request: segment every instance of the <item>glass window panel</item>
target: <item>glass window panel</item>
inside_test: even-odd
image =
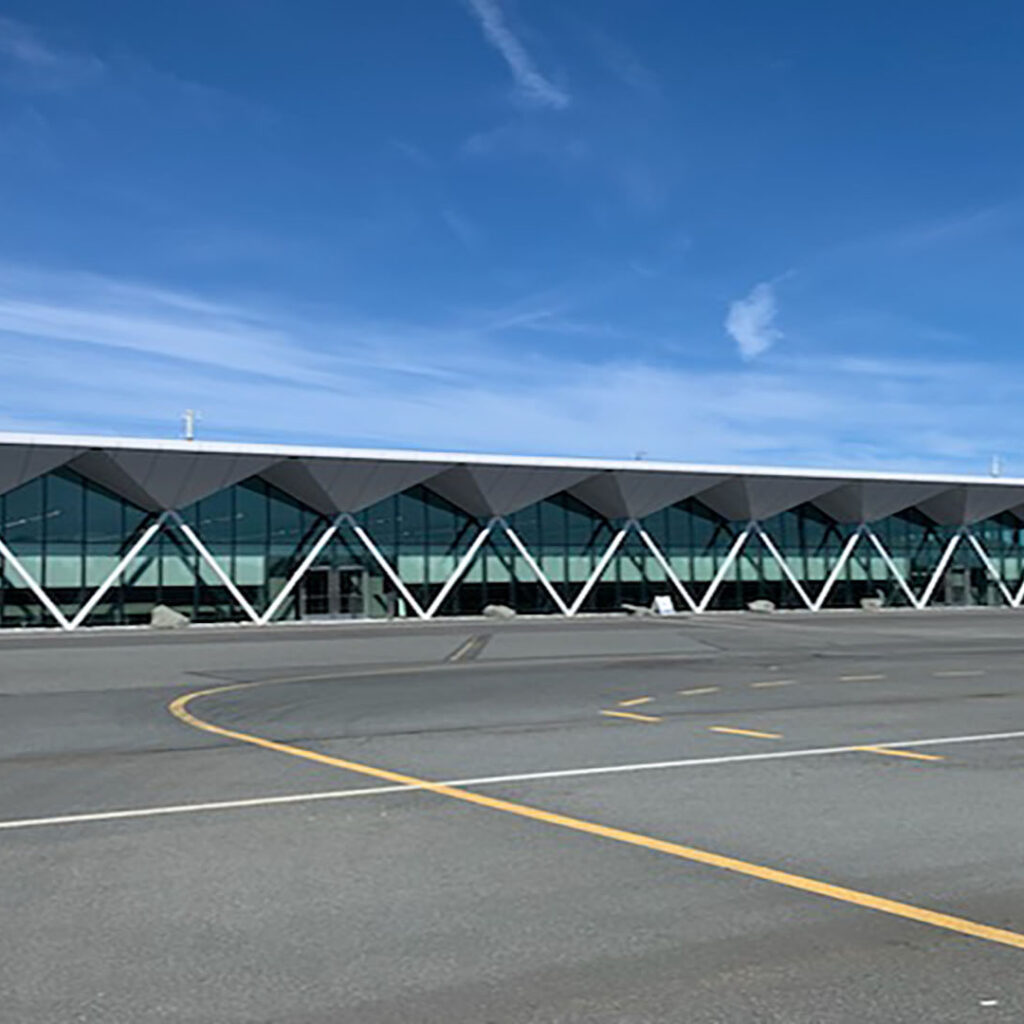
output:
[[[43,479],[36,479],[9,493],[4,498],[4,520],[2,524],[4,540],[16,555],[39,553],[43,542],[44,518]]]

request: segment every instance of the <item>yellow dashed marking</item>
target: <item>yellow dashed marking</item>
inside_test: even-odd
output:
[[[470,637],[445,659],[450,662],[457,662],[469,655],[479,644],[479,639],[476,637]]]
[[[601,710],[601,715],[616,717],[649,723],[656,723],[661,721],[660,717],[646,715],[637,713],[609,710]]]
[[[782,738],[782,734],[753,730],[720,726],[711,726],[708,730],[720,733],[731,734],[759,738],[771,738],[773,739]]]
[[[856,749],[866,752],[884,755],[928,761],[938,761],[943,760],[943,756],[926,754],[892,748],[865,746]]]

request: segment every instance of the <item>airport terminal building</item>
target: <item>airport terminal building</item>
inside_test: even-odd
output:
[[[881,597],[887,606],[1021,605],[1024,593],[1024,480],[907,474],[874,474],[658,463],[39,435],[0,434],[0,627],[74,627],[147,624],[155,605],[169,606],[196,622],[243,622],[480,614],[487,605],[505,605],[521,614],[582,614],[645,605],[667,594],[678,610],[694,613],[745,608],[753,600],[771,600],[778,608],[839,609]]]

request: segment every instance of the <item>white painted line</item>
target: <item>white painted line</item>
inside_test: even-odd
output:
[[[496,784],[500,783],[607,774],[758,761],[777,760],[858,752],[868,745],[878,748],[908,748],[947,744],[959,744],[1024,738],[1024,730],[1010,732],[900,741],[890,741],[867,744],[863,743],[831,747],[811,748],[695,758],[657,762],[535,772],[512,775],[481,777],[447,781],[445,785],[462,786]]]
[[[937,671],[933,673],[933,677],[942,678],[967,677],[972,677],[981,676],[985,674],[984,670],[948,670],[944,671]]]
[[[782,687],[797,684],[797,680],[775,680],[773,681],[769,681],[755,682],[750,684],[750,688],[767,688]]]
[[[405,785],[388,786],[351,789],[223,801],[162,806],[145,808],[71,814],[48,817],[0,821],[0,830],[9,830],[48,825],[61,825],[159,816],[264,806],[285,805],[295,803],[338,799],[347,797],[377,795],[413,788]]]
[[[887,677],[883,674],[862,674],[860,675],[848,675],[840,676],[838,680],[846,682],[869,681],[883,680]]]
[[[1008,732],[870,743],[682,759],[666,761],[556,770],[443,780],[440,785],[465,787],[610,774],[621,774],[655,770],[790,759],[862,752],[865,746],[880,748],[907,748],[1024,739],[1024,730]],[[73,824],[199,812],[282,805],[386,794],[426,788],[418,785],[392,785],[195,804],[189,804],[0,821],[0,830],[12,830],[47,825]]]
[[[679,695],[692,696],[718,692],[721,687],[715,686],[708,686],[706,687],[702,687],[678,691]]]

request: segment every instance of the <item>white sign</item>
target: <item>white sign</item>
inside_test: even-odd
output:
[[[673,615],[676,611],[671,596],[667,595],[655,595],[653,603],[653,610],[658,615]]]

